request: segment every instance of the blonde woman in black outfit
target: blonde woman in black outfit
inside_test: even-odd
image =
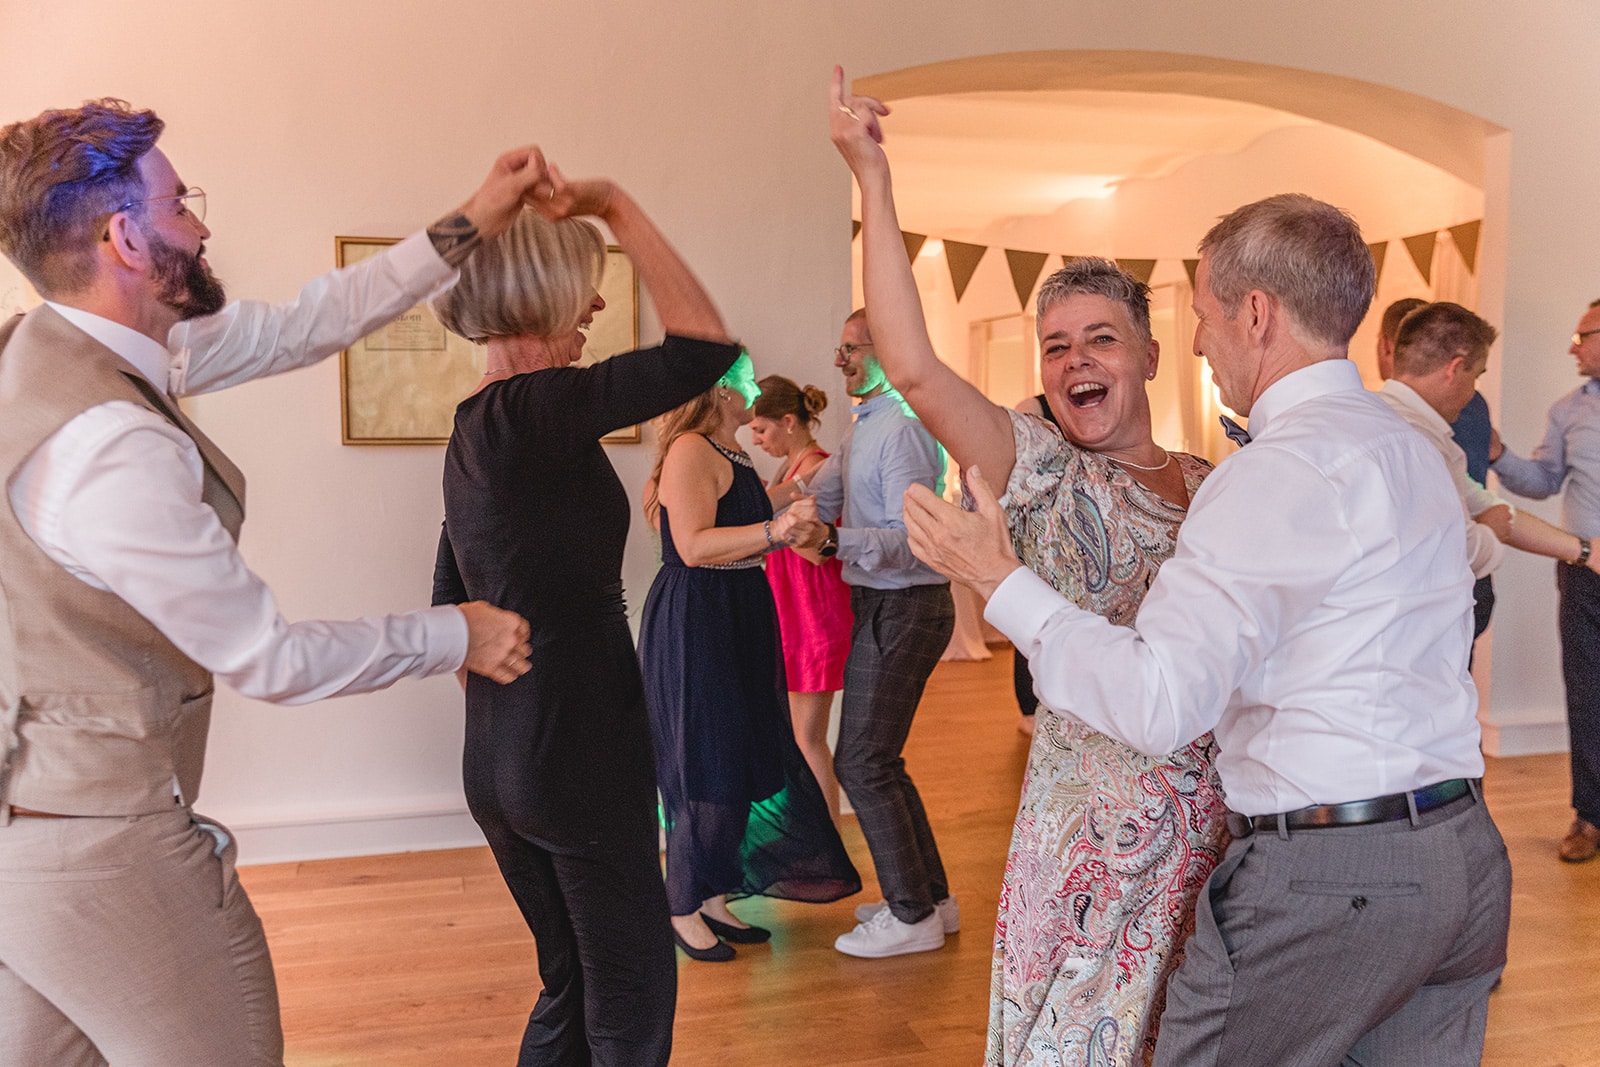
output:
[[[519,1064],[640,1066],[668,1063],[676,992],[676,966],[658,855],[655,776],[639,668],[625,614],[620,575],[629,520],[629,498],[597,440],[609,431],[650,419],[709,389],[739,354],[704,289],[633,201],[607,180],[567,182],[552,168],[553,188],[502,237],[486,245],[467,263],[458,286],[435,301],[434,310],[451,331],[488,345],[487,372],[477,391],[459,405],[443,472],[446,516],[435,575],[435,604],[485,598],[524,615],[532,628],[531,671],[510,686],[482,685],[468,678],[464,779],[469,804],[534,935],[544,985],[523,1037]],[[597,292],[605,243],[581,214],[601,217],[635,264],[668,335],[661,345],[579,368],[586,326],[604,305]]]

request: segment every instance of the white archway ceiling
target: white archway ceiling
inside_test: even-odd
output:
[[[1235,154],[1269,133],[1294,127],[1321,127],[1314,119],[1255,104],[1183,94],[1090,90],[958,93],[896,100],[886,121],[886,148],[894,168],[896,198],[904,228],[934,227],[947,234],[975,233],[1002,219],[1051,215],[1071,200],[1104,198],[1125,180],[1163,178],[1197,159]]]

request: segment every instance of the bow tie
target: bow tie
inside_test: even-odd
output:
[[[1251,434],[1242,426],[1228,416],[1222,415],[1219,419],[1226,436],[1238,446],[1242,447],[1250,443],[1252,439]]]

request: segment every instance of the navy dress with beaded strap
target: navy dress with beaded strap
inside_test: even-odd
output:
[[[861,882],[832,822],[823,796],[794,739],[774,602],[758,556],[724,564],[688,567],[675,547],[668,510],[660,508],[662,565],[645,601],[639,648],[667,827],[666,885],[673,915],[693,914],[710,897],[763,895],[812,902],[828,902],[859,891]],[[773,509],[748,455],[710,443],[733,467],[732,485],[718,501],[715,524],[720,527],[749,525],[770,518]]]

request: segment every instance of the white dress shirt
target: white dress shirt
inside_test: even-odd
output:
[[[285,621],[264,581],[250,571],[213,510],[201,501],[203,463],[195,443],[166,418],[132,402],[112,401],[81,412],[43,443],[16,472],[7,494],[22,527],[46,554],[78,579],[121,597],[190,657],[244,695],[285,704],[377,689],[406,676],[419,677],[457,669],[465,658],[468,637],[464,616],[453,606],[353,621]],[[51,303],[56,312],[136,367],[153,385],[176,396],[210,391],[314,363],[353,342],[451,282],[455,274],[422,232],[361,264],[317,278],[285,305],[235,301],[217,314],[181,323],[170,332],[167,348],[130,328],[72,307]]]
[[[1436,450],[1362,386],[1354,364],[1334,359],[1297,371],[1267,388],[1251,411],[1252,442],[1221,464],[1195,494],[1171,559],[1161,568],[1131,629],[1080,610],[1024,567],[1014,571],[994,592],[985,615],[1028,656],[1041,701],[1147,754],[1166,754],[1214,728],[1219,747],[1217,765],[1231,808],[1252,816],[1373,797],[1482,773],[1475,691],[1466,673],[1473,601],[1459,501]]]
[[[1437,449],[1447,466],[1467,517],[1467,540],[1469,564],[1475,578],[1481,578],[1497,570],[1504,558],[1505,547],[1491,528],[1474,520],[1476,516],[1496,506],[1507,504],[1505,500],[1472,478],[1469,474],[1466,455],[1454,438],[1451,426],[1413,388],[1397,379],[1389,379],[1378,394],[1398,415],[1419,432]]]

